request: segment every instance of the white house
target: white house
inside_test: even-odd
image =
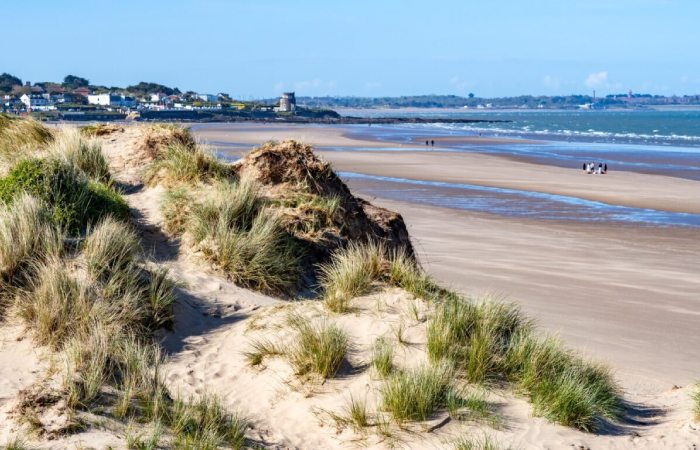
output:
[[[217,102],[218,100],[218,96],[209,94],[197,94],[197,98],[205,102]]]
[[[118,107],[134,107],[136,103],[133,97],[123,95],[119,94],[113,94],[100,94],[88,95],[88,103],[91,104],[103,106]]]
[[[44,110],[49,108],[49,101],[45,97],[40,94],[24,94],[20,97],[20,101],[24,104],[27,109],[38,110]]]

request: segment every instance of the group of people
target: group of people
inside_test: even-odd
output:
[[[606,163],[598,163],[597,166],[595,162],[585,162],[583,165],[583,169],[586,173],[591,174],[603,174],[607,173],[608,168]]]
[[[433,140],[426,140],[425,143],[426,147],[427,146],[435,147],[434,146],[435,141]]]

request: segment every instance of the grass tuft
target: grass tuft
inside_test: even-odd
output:
[[[96,278],[124,270],[135,261],[141,250],[138,237],[130,225],[116,220],[111,217],[107,217],[96,225],[85,241],[83,252],[88,270]]]
[[[329,262],[320,266],[320,284],[323,291],[324,303],[327,308],[333,312],[342,313],[349,311],[352,298],[365,294],[370,290],[372,284],[381,273],[381,265],[386,252],[385,248],[382,244],[374,243],[362,244],[351,242],[347,247],[338,250],[332,255]]]
[[[481,436],[483,437],[465,437],[458,440],[454,443],[453,450],[499,450],[499,446],[496,441],[495,441],[486,435]]]
[[[237,183],[221,183],[215,198],[193,208],[191,216],[190,231],[206,258],[223,270],[233,281],[242,286],[270,293],[288,294],[294,291],[298,283],[298,276],[300,272],[298,247],[283,228],[279,217],[271,211],[263,207],[264,203],[258,192],[258,186],[251,180],[242,180]]]
[[[95,139],[87,139],[83,137],[78,129],[63,129],[54,139],[47,149],[50,157],[62,160],[77,167],[91,179],[100,182],[108,184],[112,183],[109,167],[107,160],[102,152],[101,143]]]
[[[385,378],[391,373],[394,367],[393,364],[393,358],[394,354],[393,347],[386,337],[380,337],[375,340],[372,350],[372,360],[371,362],[372,366],[380,377]]]
[[[289,317],[289,323],[298,332],[294,343],[289,350],[289,357],[298,375],[305,375],[311,373],[317,374],[324,378],[331,378],[336,374],[348,350],[349,346],[347,334],[342,330],[324,320],[317,324],[312,324],[305,318],[296,315]]]
[[[242,449],[245,443],[245,431],[247,427],[247,423],[237,415],[226,411],[218,397],[210,395],[203,395],[197,400],[191,399],[186,402],[181,399],[175,399],[172,407],[170,421],[174,438],[173,447],[177,449],[184,449],[215,450],[223,446],[235,449]]]
[[[249,343],[250,349],[244,353],[245,358],[250,366],[257,366],[261,364],[266,356],[275,356],[284,354],[284,349],[277,344],[268,339],[257,339],[259,340],[254,340]]]
[[[42,260],[50,256],[57,256],[61,254],[63,246],[63,234],[50,224],[50,213],[42,202],[22,192],[10,205],[0,205],[0,274],[8,279],[16,276],[33,262]]]
[[[166,191],[161,204],[161,211],[163,215],[165,231],[172,235],[180,235],[186,231],[190,213],[190,209],[193,202],[192,196],[186,188],[181,187]]]
[[[387,378],[381,390],[383,408],[390,413],[393,419],[400,424],[408,420],[425,421],[439,408],[445,405],[453,372],[449,365],[443,363],[435,366],[424,366],[406,371],[396,371]]]
[[[168,145],[144,171],[144,180],[148,185],[163,184],[170,187],[182,184],[192,184],[230,177],[233,173],[230,166],[218,160],[211,150],[201,145],[193,145],[177,142]]]

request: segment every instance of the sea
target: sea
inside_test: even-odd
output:
[[[576,110],[572,111],[522,110],[512,111],[442,110],[344,110],[340,114],[367,117],[404,117],[474,119],[492,122],[461,123],[407,124],[369,127],[356,125],[352,131],[359,134],[370,134],[374,139],[409,143],[433,136],[475,136],[504,137],[522,140],[522,145],[516,142],[505,145],[489,145],[441,144],[451,150],[490,153],[516,157],[538,163],[567,167],[581,167],[585,161],[608,164],[611,169],[665,175],[696,180],[700,180],[700,110]]]

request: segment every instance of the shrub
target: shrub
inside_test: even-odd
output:
[[[429,418],[435,410],[445,405],[447,394],[450,388],[450,381],[452,377],[452,371],[447,364],[439,364],[435,366],[424,366],[406,371],[398,371],[389,376],[381,389],[382,401],[383,408],[390,413],[394,420],[399,424],[407,420],[414,420],[423,421]]]
[[[239,449],[243,448],[245,441],[245,431],[247,427],[247,423],[237,415],[227,412],[221,404],[220,398],[210,395],[203,395],[197,400],[191,399],[187,403],[181,399],[176,399],[172,407],[170,421],[174,439],[174,448],[181,449],[188,449],[195,448],[203,450],[215,450],[223,446]]]
[[[335,375],[345,357],[349,347],[348,338],[345,332],[324,320],[317,324],[310,323],[307,319],[300,316],[291,316],[288,321],[297,331],[295,342],[289,350],[290,359],[298,375],[305,375],[309,373],[315,373],[325,378],[330,378]]]
[[[95,139],[87,139],[83,138],[77,129],[63,129],[48,147],[49,154],[54,158],[63,160],[67,163],[73,165],[85,173],[90,179],[104,183],[111,183],[111,176],[108,163],[102,152],[101,143]]]
[[[64,162],[54,159],[27,159],[19,162],[6,177],[0,179],[0,200],[7,204],[11,203],[20,193],[25,192],[43,201],[49,210],[52,221],[72,232],[76,232],[106,215],[110,214],[121,219],[128,218],[129,211],[128,206],[121,196],[103,184],[88,181],[82,171]]]
[[[393,368],[393,348],[388,340],[384,337],[379,337],[374,343],[372,351],[372,366],[381,377],[385,377],[389,375]]]
[[[347,247],[338,250],[332,255],[330,262],[320,265],[320,284],[323,290],[324,304],[332,311],[341,313],[349,310],[351,299],[368,292],[372,284],[381,274],[382,261],[386,252],[382,244],[372,243],[362,244],[351,242]]]

